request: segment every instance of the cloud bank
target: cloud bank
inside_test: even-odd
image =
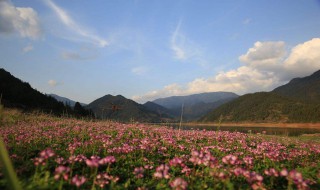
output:
[[[29,38],[34,39],[41,37],[42,33],[41,27],[40,26],[40,22],[36,11],[33,9],[29,7],[15,7],[10,1],[4,0],[0,0],[0,33],[7,34],[19,33],[21,35],[20,36]]]
[[[276,87],[285,83],[295,77],[303,77],[311,74],[320,69],[320,38],[315,38],[311,40],[297,45],[287,52],[285,42],[281,41],[275,41],[257,42],[243,55],[239,56],[239,61],[243,64],[236,69],[221,72],[209,78],[197,78],[185,85],[171,84],[166,86],[162,89],[149,92],[144,95],[132,97],[135,101],[142,102],[151,101],[158,98],[176,95],[184,95],[196,93],[220,91],[228,91],[242,94],[260,91],[269,91]]]

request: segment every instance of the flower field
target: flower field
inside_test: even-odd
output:
[[[247,134],[236,132],[210,131],[200,130],[175,130],[168,127],[150,126],[139,124],[124,124],[112,122],[93,122],[70,119],[46,118],[48,119],[23,121],[13,125],[0,127],[0,133],[7,147],[12,162],[23,189],[320,189],[320,143],[300,141],[296,138],[280,137],[268,137],[262,134]],[[0,189],[5,189],[8,183],[3,173],[0,173]],[[0,164],[1,169],[5,166]]]

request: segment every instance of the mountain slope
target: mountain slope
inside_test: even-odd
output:
[[[63,103],[59,102],[55,99],[53,97],[47,96],[34,89],[27,83],[22,81],[3,69],[0,69],[0,93],[2,96],[2,103],[6,107],[13,107],[22,109],[27,110],[39,110],[50,113],[61,114],[66,110],[70,113],[72,112],[71,108],[65,107]]]
[[[50,94],[48,95],[54,98],[58,101],[64,103],[64,105],[68,105],[72,107],[74,107],[76,103],[76,101],[70,99],[54,94]],[[79,104],[82,106],[86,106],[86,104],[82,103]]]
[[[293,79],[287,84],[279,87],[273,90],[273,92],[284,96],[294,98],[298,100],[310,103],[320,103],[320,70],[311,75],[303,78],[297,78]]]
[[[234,100],[219,107],[199,120],[203,122],[217,122],[222,117],[223,122],[320,122],[320,104],[319,100],[320,96],[320,72],[318,71],[311,75],[303,78],[292,79],[288,84],[279,87],[270,92],[263,92],[244,95]]]
[[[173,113],[168,109],[153,102],[152,102],[149,101],[142,105],[148,110],[154,112],[158,114],[163,117],[172,118],[174,117]]]
[[[160,115],[155,112],[150,111],[143,106],[135,102],[120,95],[114,96],[110,95],[106,95],[92,102],[88,105],[86,107],[92,110],[95,114],[97,118],[105,119],[109,119],[130,122],[128,121],[151,122],[159,122],[167,118],[161,118]]]
[[[264,92],[257,93],[244,95],[234,100],[219,107],[201,119],[200,121],[207,122],[216,122],[222,117],[222,122],[314,122],[320,120],[320,106],[318,105],[307,104],[284,97],[274,93]]]

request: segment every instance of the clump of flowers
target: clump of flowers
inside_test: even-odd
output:
[[[101,173],[97,175],[96,178],[95,184],[99,186],[101,188],[102,188],[106,185],[110,183],[111,181],[115,183],[119,180],[119,177],[112,176],[106,173]]]
[[[39,157],[37,157],[33,159],[34,163],[34,165],[38,166],[39,165],[46,165],[46,161],[51,157],[55,156],[55,155],[54,151],[50,148],[48,148],[44,150],[39,153]]]
[[[171,185],[172,189],[179,190],[183,190],[187,189],[188,185],[188,183],[183,179],[179,177],[177,178],[174,179],[174,180],[170,182],[170,187]]]
[[[142,167],[137,167],[133,170],[135,171],[133,172],[136,178],[143,178],[144,176],[144,168]]]
[[[55,170],[54,179],[57,180],[61,179],[61,178],[65,180],[66,182],[69,178],[69,176],[70,168],[68,167],[62,166],[58,166]]]
[[[169,179],[170,178],[169,171],[170,168],[169,167],[167,164],[162,164],[156,168],[156,172],[154,173],[154,177],[162,179],[161,178]]]
[[[71,183],[72,184],[78,187],[78,188],[86,182],[86,178],[84,176],[80,176],[76,175],[72,178]]]

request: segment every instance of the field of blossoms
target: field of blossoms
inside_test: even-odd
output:
[[[272,137],[261,134],[247,134],[236,132],[193,130],[178,130],[163,126],[151,126],[140,124],[124,124],[112,122],[95,122],[71,119],[48,118],[44,119],[25,120],[14,124],[0,127],[0,134],[3,139],[20,182],[23,189],[320,189],[320,143],[314,142],[300,141],[296,138],[280,137]],[[0,189],[7,189],[8,181],[2,172],[0,175]],[[0,168],[5,167],[0,162]]]

